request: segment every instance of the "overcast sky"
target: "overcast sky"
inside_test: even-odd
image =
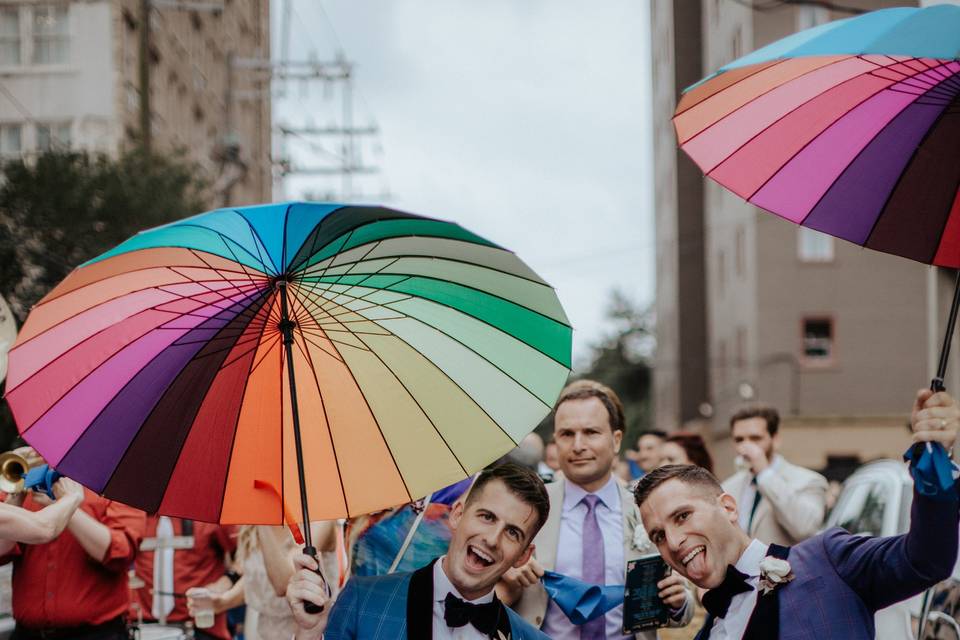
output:
[[[651,185],[648,2],[633,0],[578,1],[570,0],[363,0],[293,0],[289,57],[302,59],[313,52],[321,61],[331,59],[338,48],[355,64],[357,125],[375,121],[380,127],[379,147],[364,145],[364,161],[382,168],[381,175],[363,181],[364,202],[379,202],[381,189],[390,189],[389,207],[450,219],[514,251],[556,288],[574,327],[574,354],[581,364],[592,344],[611,328],[603,320],[608,293],[617,286],[642,305],[652,302],[654,287],[654,258]],[[286,96],[275,100],[275,119],[293,125],[338,123],[340,96],[317,85],[289,84]],[[327,179],[300,177],[286,181],[286,197],[297,198],[338,186]],[[329,163],[321,149],[293,139],[286,151],[301,167]],[[274,57],[281,51],[282,0],[273,0]]]

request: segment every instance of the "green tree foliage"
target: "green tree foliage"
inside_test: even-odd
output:
[[[624,405],[626,421],[626,432],[624,438],[624,449],[633,447],[638,434],[649,427],[651,415],[652,359],[654,348],[654,332],[652,311],[642,308],[621,291],[613,290],[610,295],[606,312],[606,316],[612,328],[608,335],[592,347],[588,366],[575,372],[571,379],[592,379],[604,383],[617,393]],[[538,426],[537,430],[545,440],[552,436],[552,414]]]
[[[70,151],[55,151],[43,154],[32,161],[15,160],[4,164],[0,184],[0,294],[7,300],[19,322],[24,320],[31,307],[78,265],[106,251],[141,230],[169,222],[205,210],[204,192],[207,186],[197,178],[199,171],[179,154],[165,157],[134,149],[115,159],[105,155]],[[0,452],[10,442],[15,432],[6,404],[0,402]]]

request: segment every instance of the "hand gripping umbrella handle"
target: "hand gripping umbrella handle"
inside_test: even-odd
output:
[[[319,567],[320,566],[316,548],[309,545],[303,548],[303,553],[314,559],[317,563],[317,568],[314,572],[321,577],[328,597],[330,597],[331,593],[330,588],[325,579]],[[318,614],[324,611],[324,605],[318,605],[310,601],[304,601],[303,604],[305,612],[309,614]]]

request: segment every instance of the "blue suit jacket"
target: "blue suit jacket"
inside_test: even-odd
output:
[[[432,563],[416,572],[381,576],[353,577],[338,597],[331,612],[323,640],[397,640],[403,638],[410,640],[429,640],[432,621]],[[527,623],[509,608],[504,606],[508,617],[512,640],[539,640],[549,638]],[[421,630],[411,632],[411,626]],[[417,620],[408,620],[411,615]]]
[[[834,528],[790,548],[789,560],[795,579],[762,598],[776,597],[779,619],[779,633],[776,637],[783,640],[872,640],[875,636],[874,613],[878,610],[917,594],[947,578],[951,573],[957,558],[958,536],[958,500],[936,501],[914,493],[910,531],[905,535],[883,538],[855,536],[839,528]],[[709,617],[696,640],[705,640],[714,619]]]

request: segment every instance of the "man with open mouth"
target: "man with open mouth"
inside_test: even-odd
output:
[[[549,503],[544,484],[534,471],[509,463],[482,472],[464,500],[455,504],[449,516],[452,535],[447,554],[413,573],[353,578],[347,584],[332,609],[311,616],[303,610],[304,600],[324,605],[326,598],[321,578],[312,571],[317,567],[311,558],[303,555],[297,559],[299,569],[290,582],[286,593],[299,627],[297,638],[301,640],[395,640],[402,637],[411,640],[473,640],[509,638],[513,640],[538,640],[546,637],[498,600],[493,588],[506,570],[526,563],[533,552],[532,540],[548,517]]]
[[[954,568],[958,544],[958,489],[947,482],[936,491],[926,486],[923,494],[914,489],[910,529],[904,536],[877,538],[854,535],[836,527],[789,548],[752,539],[740,528],[737,502],[708,471],[694,465],[667,465],[643,477],[634,492],[647,533],[669,565],[701,588],[709,589],[702,601],[710,614],[696,640],[763,639],[789,638],[799,640],[866,640],[874,638],[874,612],[919,593],[948,577]],[[950,395],[923,390],[917,393],[911,419],[914,443],[937,442],[952,452],[960,425],[960,410]]]

